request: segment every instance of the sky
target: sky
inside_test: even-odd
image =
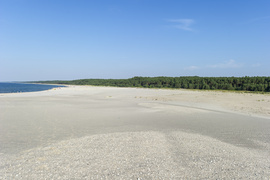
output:
[[[210,77],[233,76],[237,77],[246,76],[270,76],[270,0],[264,0],[167,0],[31,0],[0,0],[0,81],[68,80],[94,78],[112,78],[116,79],[129,78],[136,76],[170,76],[174,77],[185,76],[199,76]]]

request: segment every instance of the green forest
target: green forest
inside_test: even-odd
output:
[[[209,77],[187,76],[181,77],[135,77],[127,79],[83,79],[67,81],[39,81],[35,83],[67,84],[70,85],[85,85],[104,86],[127,87],[134,87],[155,88],[175,88],[194,89],[217,90],[225,90],[248,91],[270,92],[270,77],[247,77],[249,76],[243,77]]]

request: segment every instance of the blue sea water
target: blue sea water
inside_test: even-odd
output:
[[[0,83],[0,93],[12,93],[25,92],[29,92],[42,91],[47,90],[58,87],[64,87],[66,86],[56,85],[51,85],[35,84],[17,83]]]

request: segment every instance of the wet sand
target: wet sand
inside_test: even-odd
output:
[[[39,179],[73,179],[99,179],[103,178],[112,179],[157,179],[246,178],[270,178],[270,132],[270,95],[239,93],[227,93],[211,91],[166,90],[150,89],[79,86],[69,86],[69,87],[40,92],[12,94],[0,94],[0,178]]]

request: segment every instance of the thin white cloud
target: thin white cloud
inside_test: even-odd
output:
[[[175,23],[177,24],[172,27],[174,27],[182,30],[189,31],[194,31],[194,29],[190,27],[195,21],[192,19],[172,19],[167,21]]]
[[[200,67],[196,66],[188,66],[190,67],[186,67],[185,70],[193,70],[200,69]]]
[[[252,24],[258,22],[269,21],[270,20],[270,16],[262,16],[264,17],[259,17],[250,19],[245,22],[239,23],[242,24]]]
[[[232,60],[226,61],[227,62],[212,65],[208,65],[207,67],[212,68],[239,68],[243,66],[243,64],[239,63],[238,64],[235,60],[231,59]]]
[[[223,63],[214,64],[210,65],[200,66],[195,66],[193,65],[185,68],[185,70],[194,71],[192,70],[203,69],[207,69],[212,68],[219,69],[234,68],[240,68],[244,66],[245,65],[241,63],[237,63],[235,60],[231,59],[231,60],[223,62]],[[256,64],[254,65],[253,66],[253,67],[257,67],[261,64]]]
[[[259,63],[255,63],[257,64],[252,64],[251,67],[261,67],[261,64]]]

